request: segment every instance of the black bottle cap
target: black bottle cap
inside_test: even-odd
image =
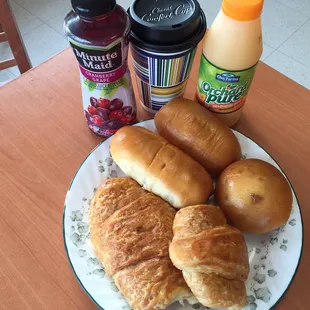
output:
[[[191,48],[198,44],[203,37],[206,31],[206,18],[197,0],[136,0],[131,6],[128,11],[132,25],[131,38],[132,43],[143,48],[155,51],[171,51],[181,49]]]
[[[94,18],[94,17],[106,14],[112,11],[114,8],[116,4],[116,0],[71,0],[72,7],[76,14],[83,18]]]

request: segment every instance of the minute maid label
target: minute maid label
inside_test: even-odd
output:
[[[247,69],[239,71],[231,71],[222,69],[209,62],[204,55],[202,55],[199,74],[197,94],[197,98],[200,103],[213,112],[222,113],[230,113],[239,109],[244,105],[248,92],[256,70],[256,65]]]

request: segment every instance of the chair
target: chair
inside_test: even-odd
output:
[[[0,70],[6,69],[17,65],[21,73],[25,72],[31,68],[31,64],[29,60],[20,35],[13,16],[9,5],[7,0],[0,0],[0,43],[3,42],[8,41],[8,42],[13,54],[13,58],[2,61],[0,61]]]

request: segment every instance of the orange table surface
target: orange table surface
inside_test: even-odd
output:
[[[72,51],[68,49],[11,82],[0,88],[0,220],[0,309],[97,309],[79,285],[70,268],[63,245],[62,226],[62,217],[64,201],[68,186],[75,172],[85,157],[102,139],[93,134],[86,125],[82,111],[81,95],[78,66]],[[308,180],[310,176],[310,95],[309,91],[266,65],[260,63],[241,119],[236,128],[254,140],[272,155],[286,173],[294,187],[302,209],[305,235],[303,257],[295,279],[285,296],[275,309],[288,310],[309,310],[309,288],[307,282],[310,278],[310,201]],[[196,86],[200,54],[200,49],[197,54],[185,94],[185,98],[193,98]],[[139,120],[151,117],[139,107]]]

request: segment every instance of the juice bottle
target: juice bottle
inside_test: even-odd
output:
[[[205,37],[203,45],[203,52],[200,65],[198,84],[196,95],[197,101],[215,114],[230,127],[237,123],[241,115],[251,83],[255,73],[256,66],[262,53],[262,40],[261,15],[264,0],[224,0],[220,11],[210,28]]]
[[[65,31],[79,64],[84,112],[89,128],[98,135],[107,137],[114,133],[123,126],[134,123],[136,119],[136,106],[129,72],[127,64],[130,26],[130,21],[126,11],[113,0],[97,1],[99,0],[71,0],[73,9],[69,12],[65,18],[64,27]]]

